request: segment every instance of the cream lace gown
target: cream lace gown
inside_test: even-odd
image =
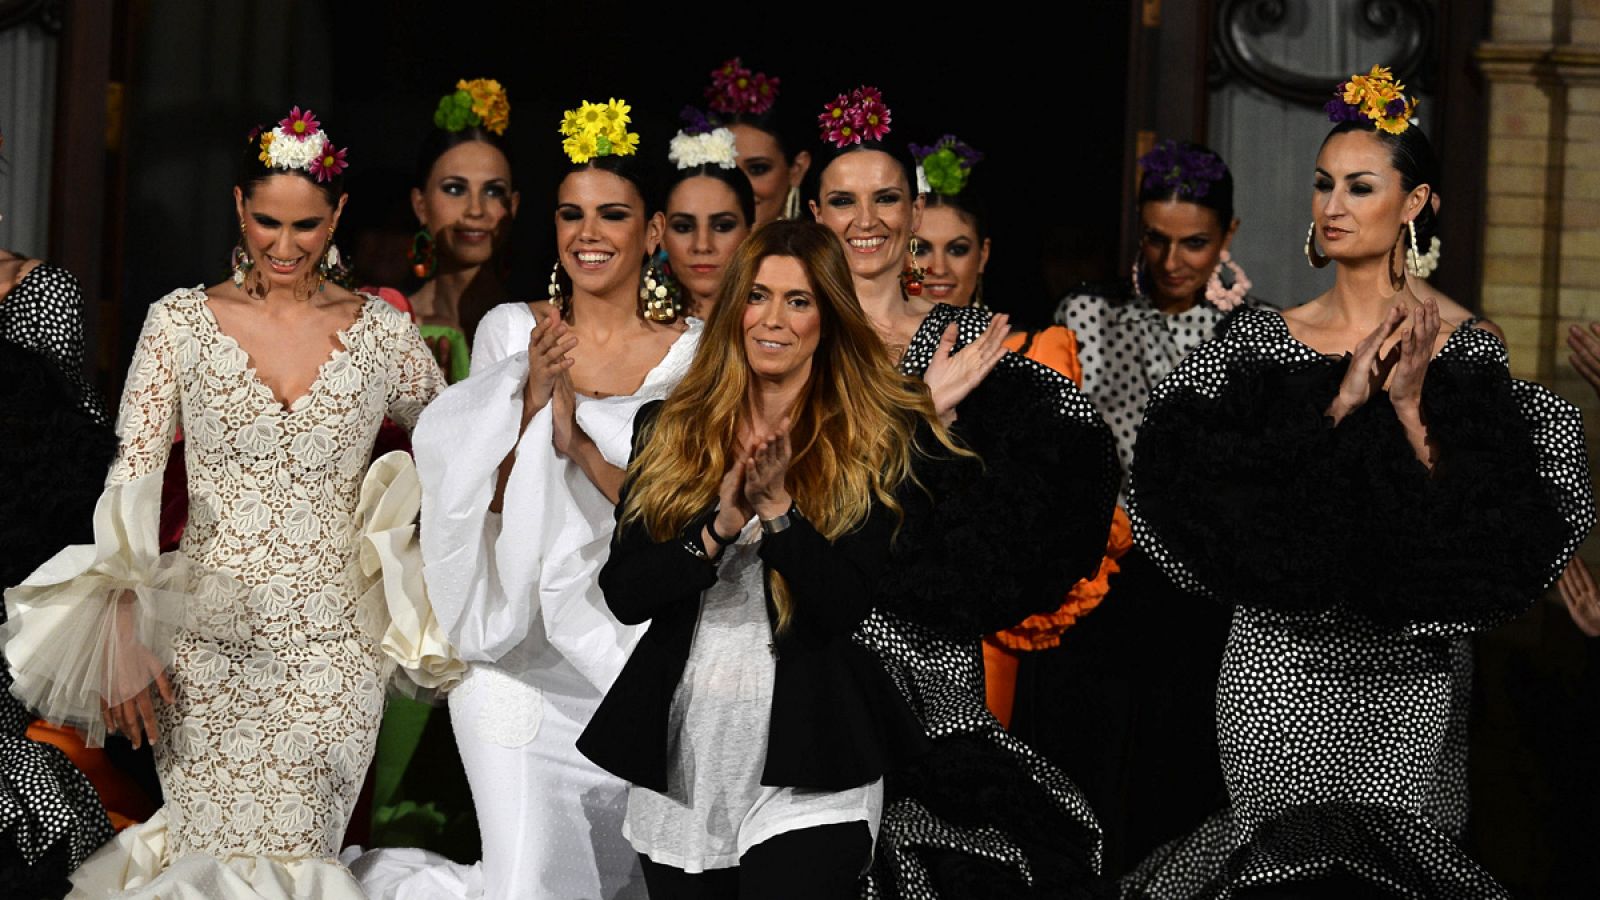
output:
[[[370,298],[304,395],[285,409],[256,376],[244,351],[218,328],[201,288],[176,291],[152,306],[137,345],[118,417],[119,450],[95,515],[95,546],[68,547],[5,596],[11,616],[5,649],[16,670],[18,694],[52,720],[71,722],[100,738],[100,699],[115,683],[113,597],[133,591],[130,621],[144,645],[170,666],[177,702],[160,705],[156,762],[168,805],[147,823],[128,830],[84,863],[74,877],[74,897],[226,898],[361,897],[355,881],[334,859],[373,751],[388,678],[396,662],[424,687],[447,688],[461,670],[426,604],[414,525],[421,493],[409,457],[395,452],[368,466],[375,435],[386,414],[408,428],[444,384],[436,363],[406,316]],[[179,552],[158,556],[157,528],[162,475],[176,427],[184,432],[190,516]]]

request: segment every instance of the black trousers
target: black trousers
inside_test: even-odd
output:
[[[859,880],[871,852],[871,836],[866,822],[860,821],[813,827],[779,834],[753,847],[742,856],[737,867],[690,874],[676,868],[655,863],[641,853],[640,858],[650,900],[807,900],[852,900],[859,896]]]

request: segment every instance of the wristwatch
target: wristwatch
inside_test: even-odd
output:
[[[770,519],[764,518],[759,520],[763,533],[769,535],[782,532],[791,526],[791,516],[799,514],[792,502],[790,507],[783,513]]]

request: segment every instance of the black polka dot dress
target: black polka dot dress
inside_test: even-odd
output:
[[[0,587],[11,587],[67,544],[86,542],[94,506],[115,448],[115,438],[96,399],[87,393],[79,371],[82,363],[81,297],[71,276],[54,266],[39,265],[0,301],[0,482],[6,485],[0,496]],[[113,834],[111,825],[90,782],[57,748],[28,739],[24,732],[35,717],[10,694],[11,677],[0,656],[0,897],[62,897],[68,888],[67,874]],[[6,619],[0,604],[0,624]]]
[[[1417,461],[1386,393],[1375,396],[1336,426],[1323,416],[1348,366],[1348,358],[1326,358],[1294,339],[1277,313],[1245,309],[1224,336],[1197,349],[1152,394],[1132,475],[1129,509],[1138,543],[1180,586],[1234,605],[1217,692],[1218,739],[1231,806],[1193,833],[1158,850],[1122,882],[1124,897],[1219,897],[1246,887],[1326,880],[1389,896],[1428,898],[1499,897],[1506,892],[1452,840],[1451,822],[1435,819],[1465,784],[1440,785],[1439,772],[1450,770],[1459,637],[1517,616],[1555,579],[1593,524],[1594,508],[1578,410],[1543,388],[1510,378],[1499,339],[1477,329],[1455,329],[1428,370],[1422,405],[1438,458],[1431,473]]]
[[[1057,307],[1056,320],[1078,335],[1084,389],[1113,432],[1124,474],[1131,464],[1136,437],[1152,389],[1200,344],[1216,336],[1225,314],[1202,302],[1185,311],[1171,315],[1160,312],[1149,298],[1139,295],[1123,298],[1086,294],[1070,294]]]
[[[1007,732],[986,708],[980,638],[1038,612],[1057,608],[1066,589],[1099,567],[1114,505],[1118,475],[1111,436],[1087,400],[1062,376],[1017,354],[1009,354],[958,408],[953,433],[982,460],[943,456],[919,461],[916,474],[923,489],[902,490],[905,512],[879,606],[854,636],[877,655],[932,740],[933,749],[888,775],[880,839],[862,891],[868,898],[1065,897],[1105,895],[1112,888],[1099,877],[1100,839],[1097,821],[1075,786],[1057,769]],[[901,370],[918,376],[926,369],[949,322],[958,323],[958,348],[980,335],[991,314],[939,304],[931,311],[906,349]]]
[[[109,416],[97,393],[83,376],[84,356],[83,294],[76,278],[63,268],[43,261],[23,276],[9,294],[0,299],[0,338],[36,352],[50,359],[75,389],[79,408],[99,422],[109,424]]]

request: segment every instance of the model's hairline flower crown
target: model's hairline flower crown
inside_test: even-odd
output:
[[[735,168],[738,154],[733,133],[728,128],[718,127],[706,132],[694,132],[687,129],[679,131],[669,143],[668,158],[680,170],[706,165],[714,165],[726,169]]]
[[[305,171],[321,184],[331,181],[348,167],[347,156],[348,148],[336,148],[322,128],[313,111],[308,108],[303,111],[296,105],[286,117],[269,130],[259,125],[249,133],[246,140],[256,144],[259,150],[259,160],[268,168],[286,171]]]
[[[760,72],[755,72],[742,65],[741,57],[735,56],[711,72],[712,83],[703,91],[712,112],[733,115],[743,114],[759,116],[769,111],[776,102],[780,79]]]
[[[1181,198],[1198,199],[1207,196],[1212,186],[1228,175],[1228,168],[1218,155],[1208,150],[1185,146],[1176,140],[1166,139],[1139,158],[1137,162],[1143,174],[1140,183],[1143,190],[1157,191],[1172,190]]]
[[[890,131],[891,111],[883,102],[881,91],[874,87],[863,85],[847,93],[843,93],[827,104],[818,118],[822,140],[838,149],[854,144],[861,144],[864,140],[881,141]]]
[[[983,154],[963,142],[952,134],[946,134],[933,144],[925,146],[910,144],[909,149],[918,167],[920,181],[927,185],[923,193],[936,193],[942,196],[956,196],[966,187],[973,166],[983,159]]]
[[[1387,67],[1374,65],[1366,75],[1357,74],[1342,82],[1335,88],[1334,97],[1324,107],[1330,121],[1336,123],[1351,121],[1371,120],[1375,128],[1393,134],[1401,134],[1414,124],[1413,117],[1418,101],[1404,94],[1405,86],[1396,79]]]
[[[563,135],[563,150],[572,163],[581,165],[596,157],[633,155],[637,152],[639,135],[626,129],[630,119],[631,106],[621,99],[611,98],[605,104],[581,101],[579,107],[564,112],[559,132]]]
[[[496,79],[461,79],[456,84],[456,90],[441,97],[433,116],[435,126],[448,132],[455,133],[473,127],[480,127],[498,136],[503,136],[509,124],[509,102],[505,90]]]

